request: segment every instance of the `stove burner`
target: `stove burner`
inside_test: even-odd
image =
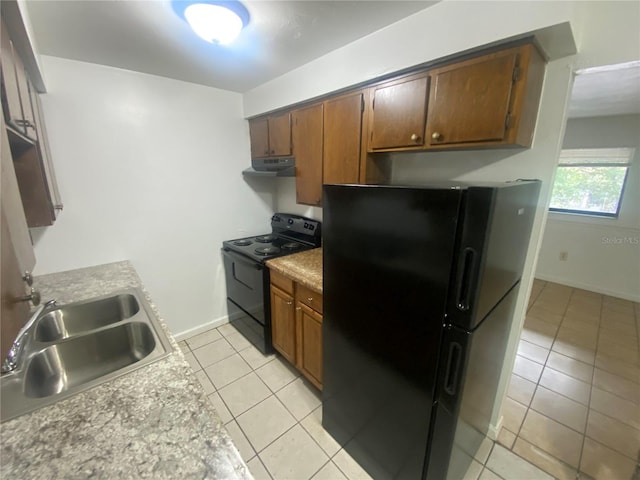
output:
[[[244,240],[238,240],[233,242],[233,245],[240,246],[247,246],[252,244],[253,243],[251,240],[247,239],[242,239]]]
[[[293,242],[291,242],[283,245],[280,247],[284,250],[295,250],[301,248],[301,244]]]
[[[262,243],[270,243],[274,241],[277,237],[273,235],[265,235],[261,236],[255,237],[255,241]]]
[[[275,254],[280,252],[280,248],[272,246],[269,246],[265,247],[255,248],[255,253],[263,256]]]

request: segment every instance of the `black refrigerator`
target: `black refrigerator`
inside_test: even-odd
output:
[[[323,426],[374,479],[461,479],[488,431],[502,367],[540,187],[539,181],[516,181],[497,184],[441,184],[416,186],[325,185],[323,193]]]

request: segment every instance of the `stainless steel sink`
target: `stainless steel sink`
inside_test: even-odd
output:
[[[138,313],[140,307],[135,297],[130,294],[120,294],[97,300],[92,300],[55,308],[50,310],[37,321],[35,328],[35,340],[42,342],[50,342],[69,337],[127,319]]]
[[[166,356],[171,352],[171,345],[141,291],[137,289],[129,289],[106,296],[86,301],[56,307],[42,314],[27,333],[17,369],[0,377],[0,421],[4,421],[53,403],[127,373]]]

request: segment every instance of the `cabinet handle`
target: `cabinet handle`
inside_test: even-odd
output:
[[[308,302],[312,302],[313,301],[313,297],[308,297],[307,300]]]
[[[296,311],[301,311],[302,310],[301,307],[296,307]]]
[[[29,286],[31,287],[33,284],[33,277],[31,273],[27,269],[24,273],[23,277],[22,275],[22,280]]]
[[[269,153],[268,149],[267,151],[266,149],[264,152],[265,155],[268,155]]]
[[[274,155],[275,154],[275,150],[271,150],[271,154]]]
[[[410,139],[415,142],[419,140],[419,136],[415,133],[411,135]]]
[[[288,305],[292,305],[293,302],[291,301],[287,301],[286,304]]]
[[[24,119],[18,119],[14,121],[16,122],[15,123],[21,126],[26,127],[34,128],[35,130],[35,126],[31,121]]]
[[[432,139],[435,140],[439,140],[441,138],[441,134],[438,132],[433,132],[431,136]]]

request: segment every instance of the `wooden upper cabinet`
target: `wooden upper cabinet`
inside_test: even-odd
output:
[[[270,156],[287,156],[291,155],[291,114],[288,112],[278,115],[270,116],[268,120],[269,126],[269,136]]]
[[[323,149],[323,104],[318,104],[309,107],[297,110],[292,113],[292,131],[293,151],[296,161],[296,203],[317,206],[321,205],[322,195]]]
[[[323,184],[334,184],[359,183],[360,175],[360,164],[362,136],[362,122],[364,106],[364,95],[361,91],[329,100],[324,102],[324,137],[323,141],[324,159]]]
[[[269,156],[269,141],[268,118],[258,118],[249,120],[251,152],[252,158],[259,158]]]
[[[2,20],[1,37],[1,50],[2,84],[3,89],[2,104],[6,123],[15,131],[35,141],[38,137],[34,120],[33,108],[31,102],[29,81],[22,60],[15,50],[3,21]]]
[[[286,113],[253,119],[249,120],[251,151],[252,158],[276,157],[290,156],[292,152],[291,145],[291,114],[287,111]]]
[[[372,104],[369,151],[374,151],[382,149],[397,149],[405,147],[421,147],[424,143],[424,137],[427,108],[429,78],[424,74],[415,79],[415,75],[406,79],[389,82],[374,88]]]
[[[17,121],[23,132],[26,136],[34,140],[38,141],[38,134],[35,122],[34,113],[34,108],[31,99],[31,90],[33,89],[26,74],[23,62],[18,55],[14,55],[14,60],[20,97],[20,102],[22,106],[22,118]]]
[[[532,138],[544,72],[544,62],[533,45],[528,45],[512,48],[436,69],[431,71],[432,81],[429,104],[426,135],[430,147],[509,146],[530,146]]]
[[[59,192],[56,175],[48,140],[48,135],[42,111],[40,97],[34,88],[30,88],[31,98],[36,129],[38,133],[38,141],[37,146],[44,176],[46,180],[46,188],[48,195],[47,202],[48,208],[52,208],[52,221],[55,221],[59,212],[63,209],[63,203]]]
[[[1,31],[2,99],[3,115],[5,122],[14,169],[14,175],[18,184],[24,212],[28,227],[50,226],[55,222],[58,211],[62,209],[50,155],[38,94],[34,89],[23,62],[15,49],[3,22]]]

